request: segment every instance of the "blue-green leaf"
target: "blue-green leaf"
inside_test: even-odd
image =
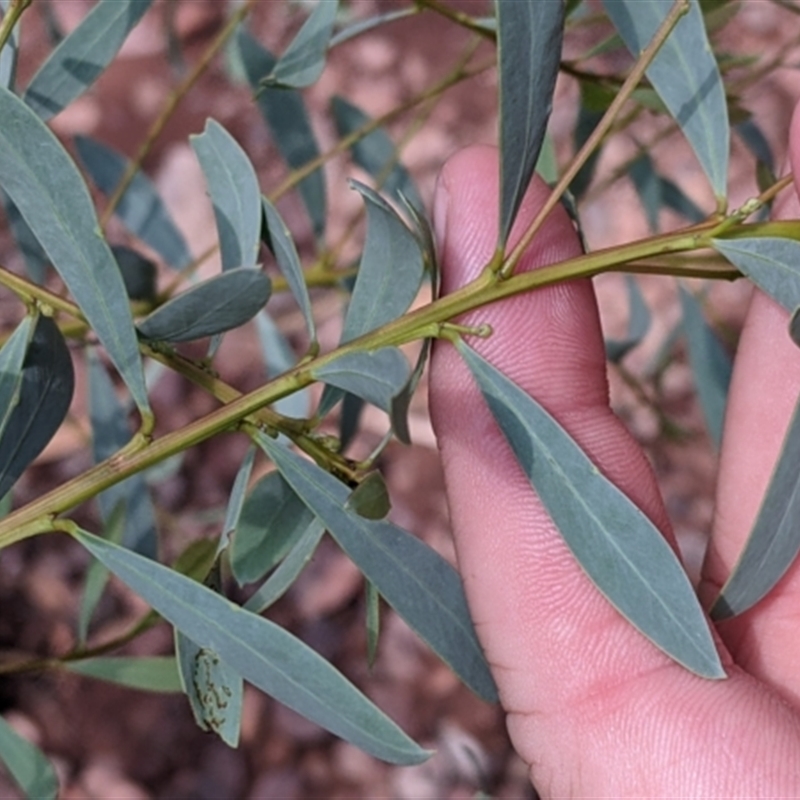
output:
[[[265,85],[293,88],[305,88],[315,83],[322,73],[325,65],[325,59],[338,9],[338,0],[318,0],[317,5],[267,77],[263,81]]]
[[[397,348],[387,347],[372,352],[358,351],[344,354],[332,361],[312,370],[312,376],[316,379],[351,393],[388,412],[391,410],[393,398],[399,394],[409,379],[410,372],[408,363],[403,355]]]
[[[266,197],[262,197],[262,201],[266,224],[266,232],[268,236],[268,245],[275,257],[279,268],[289,287],[295,300],[302,311],[311,342],[316,342],[316,331],[310,299],[302,267],[291,233],[275,207]]]
[[[780,580],[795,560],[800,549],[800,526],[796,523],[800,517],[800,402],[795,408],[781,451],[754,524],[741,555],[711,608],[710,613],[713,619],[724,619],[743,613],[760,601]]]
[[[74,164],[53,133],[21,100],[0,86],[0,183],[48,255],[125,381],[138,407],[144,412],[150,411],[133,323],[123,282],[108,244],[98,233],[99,227],[89,193]]]
[[[141,171],[137,171],[130,184],[121,197],[114,212],[127,228],[162,257],[167,265],[177,269],[183,269],[192,263],[193,257],[183,236],[177,227],[153,184]],[[126,171],[129,161],[116,151],[87,136],[76,136],[74,140],[79,158],[97,187],[106,195],[112,195]]]
[[[329,46],[330,49],[381,26],[419,13],[419,8],[415,6],[408,6],[370,17],[358,20],[337,32],[331,39]]]
[[[218,231],[223,271],[239,267],[252,267],[256,265],[260,243],[261,221],[261,195],[255,171],[248,157],[233,137],[213,119],[208,119],[203,134],[190,137],[191,143],[200,162],[208,187]]]
[[[626,354],[640,343],[649,330],[651,320],[651,316],[635,277],[626,274],[625,278],[628,296],[629,311],[628,332],[624,339],[618,340],[607,340],[605,344],[606,355],[609,360],[615,363],[619,362]]]
[[[458,349],[468,365],[494,417],[516,455],[518,461],[576,559],[601,592],[626,619],[669,656],[697,674],[709,678],[725,677],[707,622],[691,584],[674,551],[644,513],[597,469],[572,438],[537,402],[465,344],[459,342]]]
[[[724,88],[718,66],[708,40],[701,10],[697,0],[690,0],[690,10],[678,23],[646,71],[646,75],[693,148],[718,198],[725,198],[726,194],[730,138],[728,114]],[[673,6],[673,0],[604,0],[605,9],[635,59],[644,50]]]
[[[725,410],[732,371],[732,361],[722,344],[705,320],[702,309],[696,299],[682,287],[679,287],[683,317],[683,327],[687,338],[689,358],[702,410],[710,436],[716,447],[720,447],[722,436]]]
[[[177,295],[155,310],[138,324],[139,333],[147,339],[171,342],[183,342],[214,335],[240,326],[252,318],[267,302],[271,289],[271,282],[263,272],[247,267],[240,267],[223,273],[200,283]]]
[[[6,494],[27,467],[41,452],[59,428],[68,411],[74,388],[74,374],[70,355],[62,334],[53,319],[39,315],[23,361],[21,382],[19,388],[18,402],[11,412],[0,440],[0,497]]]
[[[499,72],[500,144],[501,162],[500,243],[505,244],[523,197],[530,182],[544,138],[560,63],[564,16],[564,2],[539,2],[535,0],[495,0]]]
[[[301,534],[285,557],[270,576],[248,600],[243,607],[248,610],[260,614],[277,601],[288,589],[294,582],[313,555],[325,532],[325,526],[317,518],[313,518]]]
[[[222,534],[217,549],[217,558],[221,555],[223,551],[227,550],[231,543],[230,539],[239,525],[244,506],[248,483],[251,475],[257,449],[254,445],[251,445],[237,472],[227,504],[225,518],[223,522]]]
[[[154,303],[157,295],[157,269],[155,263],[135,250],[123,245],[112,245],[112,251],[122,276],[126,292],[130,299]]]
[[[791,312],[800,305],[800,243],[786,238],[770,237],[752,237],[754,238],[712,239],[712,246],[763,291],[786,309]]]
[[[74,535],[88,550],[166,619],[200,646],[224,655],[226,662],[247,680],[271,696],[330,731],[377,757],[393,763],[406,764],[419,763],[429,756],[333,667],[309,647],[280,627],[231,603],[211,590],[165,567],[78,529]]]
[[[30,279],[39,285],[44,283],[46,270],[49,263],[49,258],[15,205],[4,193],[0,192],[0,196],[10,230],[24,259],[26,271]]]
[[[0,350],[0,442],[7,423],[19,401],[22,382],[22,375],[24,359],[35,327],[36,320],[34,316],[28,315],[19,324]]]
[[[424,204],[408,171],[398,160],[398,150],[383,128],[377,128],[359,139],[351,145],[350,149],[354,162],[377,181],[382,190],[398,201],[401,195],[405,197],[411,205],[420,210],[424,209]],[[333,96],[331,103],[331,108],[339,136],[343,138],[364,127],[372,120],[359,108],[340,96]]]
[[[152,657],[98,657],[64,662],[63,666],[70,672],[132,688],[147,691],[169,693],[178,692],[182,690],[175,657],[170,656],[156,656]]]
[[[152,0],[100,0],[71,34],[62,40],[31,80],[22,99],[43,119],[49,119],[86,91],[99,77],[120,49],[128,34],[150,7]]]
[[[267,88],[260,85],[261,80],[271,72],[276,62],[274,57],[241,27],[236,36],[235,42],[250,86],[257,91],[256,103],[272,133],[277,148],[289,167],[295,171],[317,158],[320,154],[302,97],[297,91],[289,89]],[[298,189],[309,214],[315,236],[320,239],[324,232],[327,213],[324,174],[321,169],[316,169],[300,181]]]
[[[244,685],[241,675],[212,650],[197,645],[179,630],[175,629],[175,648],[181,685],[189,701],[195,721],[202,730],[215,732],[229,747],[237,748],[239,740]]]
[[[419,290],[423,274],[424,260],[420,243],[392,208],[376,192],[352,180],[352,185],[365,199],[367,215],[367,235],[356,281],[344,323],[341,343],[346,343],[397,318],[409,308]]]
[[[58,779],[52,764],[36,746],[21,736],[0,715],[0,760],[6,767],[10,775],[22,791],[25,797],[34,800],[56,800],[58,793]]]
[[[441,556],[414,536],[389,522],[365,519],[346,507],[350,492],[347,487],[321,468],[262,435],[258,441],[292,487],[311,510],[320,518],[336,541],[394,609],[473,691],[490,702],[496,700],[496,688],[473,628],[459,575]]]
[[[124,530],[121,541],[124,546],[150,558],[156,558],[158,545],[155,515],[149,490],[143,475],[138,473],[104,491],[97,497],[104,522],[109,523],[115,509],[122,507],[124,518]],[[88,362],[89,384],[89,403],[94,461],[99,463],[111,457],[130,441],[132,433],[128,423],[128,411],[119,400],[110,378],[94,352],[90,351]]]
[[[257,482],[246,497],[230,548],[230,559],[233,575],[239,584],[243,585],[260,579],[286,556],[313,520],[313,515],[277,471],[268,474]]]

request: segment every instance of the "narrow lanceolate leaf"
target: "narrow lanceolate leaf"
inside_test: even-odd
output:
[[[705,320],[702,309],[696,299],[682,287],[680,288],[684,332],[687,338],[689,358],[702,410],[710,436],[716,447],[720,447],[722,436],[725,410],[732,371],[732,360],[712,329]]]
[[[719,69],[707,37],[702,13],[697,0],[690,0],[690,11],[679,20],[673,31],[645,73],[661,99],[689,141],[718,198],[725,198],[726,194],[730,136],[726,98]],[[673,0],[653,0],[644,3],[640,0],[604,0],[605,9],[633,56],[638,59],[673,6]]]
[[[82,531],[73,534],[87,549],[160,614],[199,646],[224,655],[225,661],[248,681],[297,712],[375,756],[392,763],[409,764],[422,762],[430,755],[415,743],[331,665],[309,647],[280,627],[231,603],[208,588],[165,567]]]
[[[465,344],[457,346],[474,376],[493,415],[531,483],[573,554],[592,581],[621,614],[669,656],[704,678],[721,678],[725,676],[706,620],[688,578],[673,550],[645,514],[602,474],[563,428],[533,399]]]
[[[131,314],[122,279],[108,244],[98,233],[98,222],[88,190],[74,164],[58,140],[42,121],[18,98],[6,89],[0,88],[0,185],[17,207],[33,233],[48,255],[125,381],[138,407],[143,411],[149,410],[142,368]]]
[[[260,614],[277,601],[289,589],[313,555],[325,532],[325,526],[316,517],[312,520],[285,557],[270,576],[248,600],[243,607],[254,613]]]
[[[800,517],[800,402],[796,406],[767,490],[743,551],[710,611],[713,619],[725,619],[745,612],[767,595],[783,576],[795,560],[800,550],[800,526],[796,523]]]
[[[265,85],[295,88],[305,88],[316,82],[324,69],[326,56],[338,8],[338,0],[319,0],[316,6],[271,72],[264,80]]]
[[[276,62],[275,57],[243,29],[239,28],[235,41],[249,84],[257,92],[256,101],[260,111],[271,131],[277,148],[290,169],[298,169],[317,158],[320,154],[302,96],[295,90],[264,87],[260,84],[261,80],[271,72]],[[299,182],[298,189],[311,221],[313,230],[318,240],[323,235],[327,218],[324,174],[319,167]]]
[[[615,363],[619,362],[626,354],[640,343],[650,328],[651,316],[635,277],[626,274],[625,278],[628,295],[629,311],[628,331],[625,338],[617,340],[607,340],[605,344],[606,355],[609,360]]]
[[[243,695],[243,680],[238,672],[220,658],[216,652],[196,645],[192,640],[176,629],[175,634],[175,647],[181,685],[189,701],[196,723],[202,730],[214,732],[230,747],[235,748],[239,741]]]
[[[59,428],[68,411],[74,388],[74,375],[71,358],[62,334],[51,317],[39,316],[23,361],[18,403],[13,409],[0,439],[0,498],[9,490],[27,467],[41,452]]]
[[[789,311],[793,312],[800,304],[800,243],[786,238],[768,237],[753,237],[754,238],[716,239],[712,241],[713,247],[762,290]]]
[[[63,666],[70,672],[140,690],[167,693],[180,692],[182,689],[175,658],[170,656],[156,656],[154,657],[98,657],[64,662]]]
[[[423,210],[424,204],[409,173],[399,161],[397,148],[384,130],[379,127],[357,140],[350,148],[354,162],[374,178],[382,190],[397,200],[403,195],[416,209]],[[335,96],[330,103],[339,136],[343,138],[368,125],[372,120],[360,109],[340,96]]]
[[[252,318],[266,303],[270,295],[271,282],[263,272],[247,267],[240,267],[223,273],[198,284],[177,295],[154,311],[138,324],[139,333],[147,339],[171,342],[183,342],[214,335],[238,327]]]
[[[124,519],[124,524],[121,542],[124,546],[150,558],[157,558],[157,533],[154,509],[148,487],[142,474],[138,473],[107,489],[97,497],[104,523],[108,524],[115,510],[121,508]],[[105,368],[94,353],[90,351],[88,362],[89,382],[89,405],[94,461],[99,463],[111,457],[128,443],[132,435],[127,416],[127,410],[120,401]]]
[[[297,455],[266,437],[259,437],[259,443],[300,497],[325,525],[336,541],[394,609],[473,691],[488,701],[496,700],[496,688],[474,631],[459,575],[452,566],[437,553],[411,534],[386,521],[368,520],[346,507],[350,493],[349,488],[315,464]]]
[[[44,284],[46,270],[49,263],[49,258],[15,205],[4,193],[0,192],[0,198],[10,230],[24,259],[26,271],[29,278],[36,283]]]
[[[120,49],[128,34],[148,9],[153,0],[100,0],[73,32],[63,40],[40,68],[27,87],[23,99],[45,121],[59,112],[87,90],[99,77]]]
[[[257,451],[256,445],[251,445],[237,472],[227,504],[225,518],[223,522],[222,534],[217,549],[217,558],[228,549],[231,543],[231,537],[239,525],[244,505],[248,485]]]
[[[193,259],[187,244],[151,181],[139,170],[120,199],[114,213],[132,233],[149,246],[163,258],[166,264],[176,269],[182,269],[191,264]],[[79,158],[97,187],[106,195],[112,195],[124,175],[129,162],[126,158],[114,150],[87,136],[76,136],[74,140]]]
[[[189,138],[199,160],[205,177],[213,207],[218,232],[223,270],[239,267],[252,267],[256,265],[260,243],[261,221],[261,195],[255,171],[248,157],[233,137],[213,119],[208,119],[203,134]]]
[[[313,515],[279,473],[275,471],[266,475],[255,484],[245,499],[240,517],[231,544],[230,555],[231,569],[236,580],[241,585],[259,580],[286,556],[313,520]]]
[[[533,173],[545,134],[560,63],[564,16],[564,2],[541,2],[537,0],[495,0],[499,72],[500,104],[501,200],[500,211],[500,242],[505,245],[514,220]]]
[[[360,351],[346,354],[312,371],[313,378],[351,393],[388,412],[391,408],[393,398],[400,393],[409,378],[409,365],[402,353],[396,348],[387,347],[373,352]]]
[[[345,343],[397,318],[407,310],[418,293],[423,274],[424,260],[420,243],[392,208],[372,190],[353,180],[352,184],[365,198],[367,217],[367,235],[356,281],[344,323],[341,342]]]
[[[58,779],[52,765],[39,748],[21,736],[0,715],[0,763],[4,764],[9,774],[21,790],[25,798],[35,798],[35,800],[56,800],[58,793]]]
[[[8,421],[19,400],[22,378],[23,362],[34,330],[36,319],[29,315],[22,320],[0,350],[0,442]]]
[[[291,233],[275,207],[266,197],[262,197],[262,201],[266,224],[266,232],[268,236],[268,245],[275,257],[279,268],[289,287],[295,300],[302,311],[311,342],[316,341],[316,331],[310,299],[302,267]]]

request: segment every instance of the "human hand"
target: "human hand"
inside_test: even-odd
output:
[[[499,688],[513,745],[530,767],[531,779],[543,797],[800,797],[800,565],[795,564],[771,594],[747,614],[714,626],[728,680],[706,681],[673,662],[626,622],[593,586],[567,548],[533,492],[460,357],[449,344],[436,347],[431,375],[431,410],[442,456],[459,563],[476,628]],[[601,469],[643,509],[669,540],[675,542],[657,486],[644,454],[609,408],[604,347],[591,282],[578,281],[511,298],[464,316],[465,324],[490,323],[495,334],[470,344],[552,413]],[[800,351],[788,338],[786,313],[764,295],[755,293],[741,337],[728,404],[717,491],[717,510],[700,590],[706,607],[730,573],[754,520],[800,389]],[[439,179],[435,208],[445,293],[473,279],[491,256],[496,245],[497,155],[493,148],[471,148],[450,159]],[[519,268],[530,269],[577,255],[581,248],[566,212],[555,209]],[[518,225],[531,220],[549,192],[542,183],[533,183],[519,216]],[[796,110],[790,133],[790,158],[795,176],[800,176],[800,114]],[[800,202],[794,192],[780,205],[779,217],[800,217]]]

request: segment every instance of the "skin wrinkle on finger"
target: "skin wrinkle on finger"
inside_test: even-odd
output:
[[[515,711],[508,724],[516,749],[532,767],[536,786],[549,785],[553,796],[563,797],[566,790],[582,796],[700,796],[695,790],[725,789],[719,796],[756,795],[763,778],[778,776],[781,787],[800,795],[800,784],[794,782],[792,755],[800,751],[800,724],[777,699],[735,669],[728,681],[707,682],[677,666],[636,632],[598,593],[575,561],[536,498],[454,348],[441,342],[435,349],[431,378],[431,411],[441,450],[459,564],[479,635],[495,672],[504,707]],[[464,316],[464,323],[490,322],[496,333],[491,339],[469,342],[554,413],[591,457],[664,531],[669,528],[652,473],[642,452],[608,408],[604,352],[590,283],[581,281],[506,300]],[[487,215],[496,207],[497,167],[495,150],[483,148],[462,153],[447,165],[440,183],[450,195],[441,254],[447,291],[474,277],[494,251],[497,221]],[[539,238],[547,245],[528,254],[523,269],[569,257],[579,252],[573,229],[563,210],[557,208]],[[714,739],[728,735],[736,712],[744,728],[733,746],[739,765],[726,776],[713,770]],[[769,743],[759,740],[749,724],[767,713],[770,708]],[[538,185],[529,193],[521,213],[529,218],[547,190]]]
[[[711,603],[733,568],[745,544],[767,486],[800,391],[800,351],[788,337],[788,313],[774,301],[759,291],[755,291],[740,340],[730,390],[721,452],[714,525],[704,566],[700,592],[705,604]],[[800,638],[797,634],[800,623],[800,564],[796,561],[769,595],[746,613],[718,625],[719,632],[739,664],[774,688],[800,710]],[[794,175],[800,175],[800,115],[796,108],[790,128],[790,160]],[[789,190],[779,198],[774,216],[778,218],[799,218],[800,212],[797,191]]]

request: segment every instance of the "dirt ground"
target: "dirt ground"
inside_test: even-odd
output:
[[[468,800],[481,790],[494,798],[534,798],[525,766],[510,748],[501,711],[475,698],[396,616],[386,611],[376,664],[367,669],[363,582],[354,566],[327,539],[291,591],[270,611],[270,618],[292,631],[334,663],[435,756],[418,768],[385,766],[247,687],[240,748],[234,751],[196,727],[182,695],[148,695],[52,670],[1,679],[0,709],[17,730],[39,743],[57,766],[64,800],[160,798],[274,800],[372,798]],[[655,318],[645,342],[624,361],[625,371],[609,368],[612,403],[650,456],[691,570],[695,575],[712,518],[716,456],[704,428],[683,344],[676,342],[656,383],[652,367],[680,316],[674,280],[651,278],[639,283]],[[335,51],[321,80],[307,93],[322,150],[336,141],[327,108],[331,94],[339,93],[377,117],[445,75],[470,41],[468,34],[433,14],[397,23]],[[276,186],[285,171],[246,88],[231,85],[218,58],[158,139],[144,164],[197,256],[215,242],[215,226],[203,179],[187,139],[213,117],[234,135],[254,160],[264,189]],[[13,546],[0,556],[0,654],[53,656],[72,647],[87,555],[64,539],[47,535]],[[90,93],[53,120],[56,132],[67,142],[77,133],[88,134],[132,155],[178,78],[167,62],[161,23],[164,0],[131,36],[121,55]],[[218,536],[229,490],[248,443],[227,435],[195,448],[154,490],[164,551],[175,552],[194,538]],[[442,477],[423,385],[410,410],[413,447],[391,443],[381,461],[393,499],[392,519],[453,560]],[[496,74],[492,69],[446,93],[402,155],[426,201],[431,197],[437,171],[448,156],[468,143],[496,141]],[[649,235],[632,183],[624,179],[605,192],[595,190],[662,125],[647,115],[603,150],[593,190],[579,209],[584,234],[591,249]],[[763,57],[794,40],[785,62],[797,65],[800,18],[768,0],[744,0],[739,14],[717,35],[726,52]],[[90,465],[84,391],[79,388],[68,423],[14,491],[18,506]],[[741,99],[765,133],[781,165],[789,118],[800,88],[797,68],[780,68],[767,75]],[[193,64],[219,29],[226,4],[219,0],[181,0],[177,7],[177,27],[186,64]],[[165,375],[152,394],[161,431],[172,430],[214,408],[214,402],[177,376]],[[695,202],[710,210],[714,203],[687,146],[673,133],[651,153],[662,174],[671,176]],[[227,337],[217,360],[224,378],[242,390],[252,389],[263,379],[256,340],[245,332]],[[337,241],[360,204],[344,180],[358,171],[341,158],[328,166],[329,241]],[[92,642],[111,639],[144,612],[142,602],[114,583],[98,610]],[[252,16],[251,29],[268,47],[280,51],[303,17],[277,0],[261,0]],[[733,347],[741,327],[750,291],[741,282],[712,288],[708,311]],[[551,127],[560,161],[568,160],[577,105],[576,81],[560,78]],[[607,276],[596,282],[605,329],[611,337],[624,333],[628,311],[621,277]],[[18,81],[23,87],[48,49],[43,15],[35,3],[26,20]],[[730,193],[734,206],[755,193],[753,158],[734,140]],[[172,648],[171,631],[163,624],[125,648],[125,654],[167,654]],[[340,325],[339,301],[322,297],[318,306],[322,347],[335,345]],[[310,232],[298,199],[289,196],[279,206],[306,253],[310,251]],[[382,437],[386,422],[377,411],[366,415],[353,452],[366,454]],[[86,0],[52,0],[50,7],[66,30],[92,5]],[[359,18],[405,4],[388,0],[352,0],[350,7]],[[3,226],[0,230],[0,263],[18,271],[22,265]],[[15,301],[3,292],[0,303],[4,331],[20,315]],[[287,304],[275,312],[295,338],[299,335],[298,317]],[[579,33],[567,39],[567,58],[586,46]],[[472,12],[489,7],[482,0],[449,3]],[[88,528],[97,523],[93,508],[77,512]],[[0,799],[18,796],[0,774]],[[679,218],[663,213],[662,227],[679,225]],[[219,269],[213,257],[201,269],[204,275]],[[399,138],[410,122],[389,128]]]

